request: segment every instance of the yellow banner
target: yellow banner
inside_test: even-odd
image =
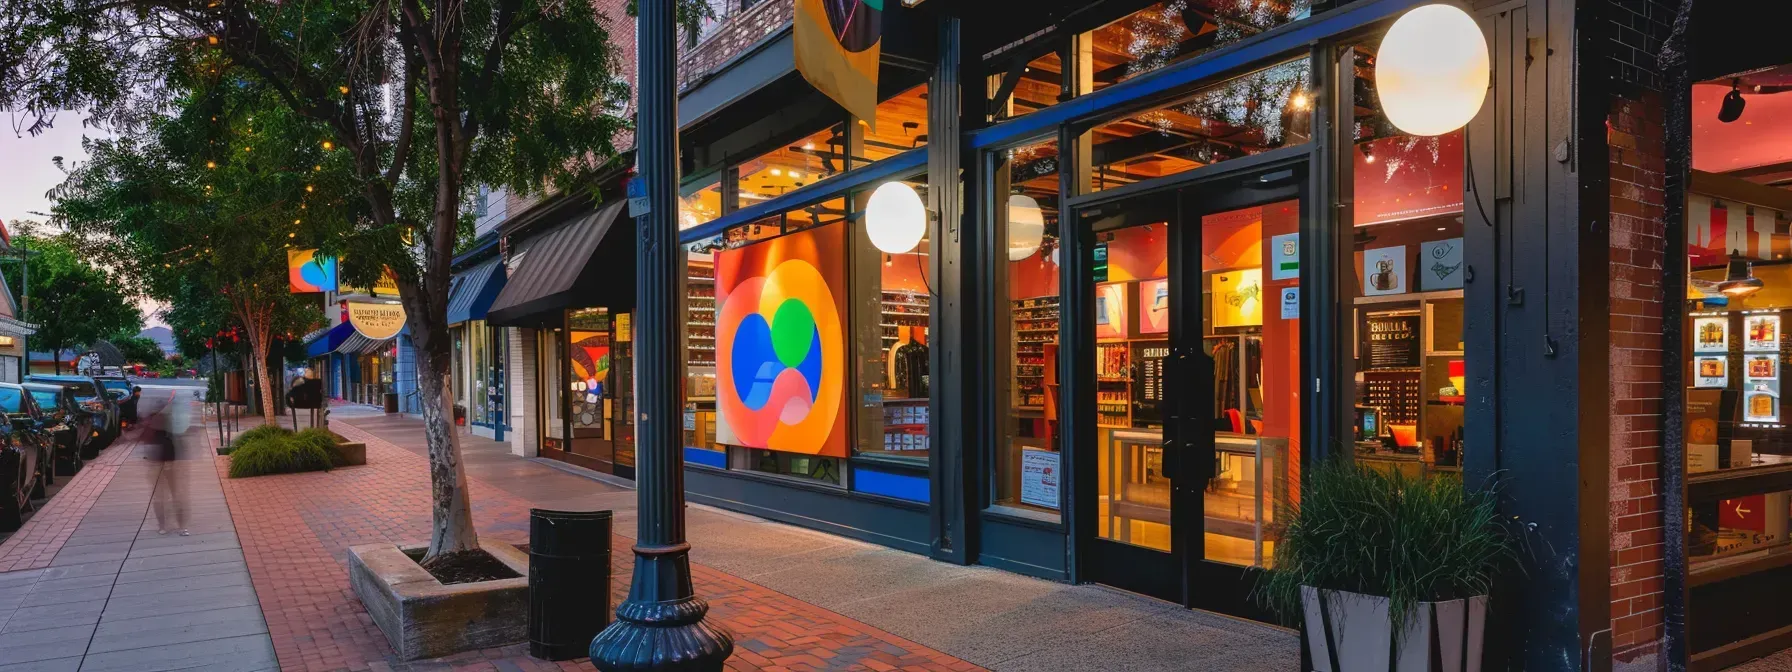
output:
[[[374,340],[382,340],[390,338],[398,334],[405,324],[406,314],[402,305],[394,303],[377,303],[348,301],[346,305],[350,322],[358,333],[367,338]]]
[[[884,0],[796,0],[794,23],[794,56],[797,70],[817,89],[838,103],[854,116],[865,121],[875,131],[875,120]]]
[[[371,296],[384,296],[395,297],[399,296],[399,290],[396,281],[396,276],[388,266],[383,272],[378,282],[371,288],[357,287],[342,283],[337,291],[341,294],[359,294]]]

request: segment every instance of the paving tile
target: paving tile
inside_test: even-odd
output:
[[[129,550],[128,543],[123,549],[115,550],[96,550],[103,547],[110,548],[116,544],[103,544],[98,546],[66,548],[57,553],[51,565],[89,564],[90,563],[124,559],[128,556]]]
[[[247,571],[246,564],[240,559],[216,563],[190,565],[122,572],[116,576],[116,583],[120,586],[134,583],[164,581],[193,577],[235,573]]]
[[[40,607],[26,607],[15,610],[0,634],[13,633],[56,628],[64,628],[89,625],[97,623],[107,600],[101,600]]]
[[[117,576],[106,574],[80,576],[67,578],[47,579],[40,580],[33,588],[34,591],[59,590],[97,586],[109,586],[114,584]]]
[[[245,567],[231,573],[198,575],[189,577],[127,583],[121,583],[111,587],[110,597],[115,599],[119,598],[180,592],[209,588],[251,586],[250,577]]]
[[[55,566],[44,569],[42,575],[45,580],[103,575],[108,576],[116,575],[123,564],[123,559],[97,562]]]
[[[21,585],[29,585],[39,580],[43,573],[43,569],[33,569],[0,573],[0,590],[5,590],[11,587]]]
[[[130,552],[128,558],[132,559],[149,558],[162,556],[195,554],[210,551],[233,551],[240,548],[238,542],[233,538],[197,542],[169,544],[160,546],[136,546]],[[187,539],[176,535],[175,539]]]
[[[79,670],[82,659],[80,656],[71,657],[8,665],[0,665],[0,672],[75,672]]]
[[[272,669],[277,665],[273,649],[266,635],[249,635],[244,636],[205,640],[89,654],[79,668],[84,671],[128,670],[149,672],[199,668],[217,672],[250,671]]]
[[[247,606],[125,620],[102,622],[87,650],[88,654],[135,649],[254,635],[266,635],[268,629],[257,606]]]
[[[131,558],[123,563],[123,571],[130,572],[153,569],[243,561],[243,555],[240,549],[229,549],[156,556]]]
[[[247,586],[227,586],[195,589],[173,594],[154,594],[112,598],[106,602],[104,613],[107,618],[134,618],[253,605],[257,603],[254,588]]]
[[[92,600],[105,600],[110,594],[112,586],[107,584],[70,588],[45,589],[39,584],[30,592],[22,606],[28,607],[45,606],[84,602]]]
[[[6,665],[57,659],[80,654],[84,651],[94,631],[94,624],[0,634],[0,665]]]

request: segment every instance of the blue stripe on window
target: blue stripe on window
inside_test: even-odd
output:
[[[721,469],[726,467],[726,452],[690,447],[684,447],[685,462],[692,464],[697,464]]]
[[[929,479],[925,477],[879,471],[853,466],[853,482],[854,491],[925,503],[930,501],[930,486]]]

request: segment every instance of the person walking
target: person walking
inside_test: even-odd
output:
[[[175,463],[189,423],[190,405],[176,396],[169,404],[165,411],[154,416],[150,426],[151,440],[145,458],[157,463],[157,468],[151,470],[153,508],[156,516],[159,535],[178,530],[180,536],[188,536],[183,468]]]

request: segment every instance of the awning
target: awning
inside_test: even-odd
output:
[[[506,275],[503,270],[503,259],[494,258],[477,265],[455,277],[450,292],[447,313],[447,322],[451,325],[485,318],[489,309],[506,284]]]
[[[358,355],[367,347],[376,342],[358,333],[351,330],[350,335],[344,340],[333,351],[340,354],[353,356]]]
[[[485,319],[495,326],[542,326],[560,323],[565,309],[607,307],[614,312],[631,311],[635,292],[635,237],[633,219],[620,217],[626,202],[620,199],[597,210],[525,241],[514,256],[508,280],[490,307]]]
[[[364,355],[374,354],[389,350],[396,338],[397,337],[380,340],[365,339],[366,343],[357,354]]]
[[[0,315],[0,335],[5,335],[19,337],[34,335],[40,326],[18,320],[9,316]]]
[[[307,359],[321,357],[337,350],[354,332],[352,325],[346,322],[308,336],[305,342]]]

